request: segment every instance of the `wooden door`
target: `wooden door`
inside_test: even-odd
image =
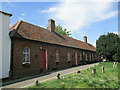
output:
[[[74,62],[76,66],[77,64],[77,54],[78,53],[74,52]]]
[[[46,50],[44,50],[41,52],[42,60],[42,69],[46,70]]]

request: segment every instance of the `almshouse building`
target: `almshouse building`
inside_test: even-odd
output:
[[[49,71],[60,69],[67,68],[78,65],[82,65],[85,64],[99,61],[99,56],[96,52],[96,48],[92,45],[88,43],[87,42],[87,36],[84,36],[84,42],[74,39],[74,38],[59,34],[60,33],[55,32],[55,21],[51,19],[49,20],[48,21],[48,29],[43,28],[29,23],[21,20],[17,22],[12,26],[10,28],[9,36],[11,40],[11,48],[10,71],[10,75],[9,77],[15,78],[19,78],[28,76],[35,75],[45,72],[51,72]]]

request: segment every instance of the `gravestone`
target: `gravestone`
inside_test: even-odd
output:
[[[105,69],[103,65],[102,67],[102,73],[106,72],[105,71]]]
[[[80,71],[77,71],[77,73],[80,73]]]
[[[60,73],[57,74],[57,79],[60,79]]]
[[[38,80],[36,80],[36,86],[38,86]]]
[[[94,67],[92,70],[92,74],[96,74],[96,69]]]

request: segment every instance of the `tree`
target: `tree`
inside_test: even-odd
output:
[[[67,29],[64,29],[62,26],[58,25],[59,26],[55,26],[55,32],[56,32],[60,34],[68,36],[71,35],[70,31],[67,31]],[[48,27],[47,28],[48,30]]]
[[[120,39],[118,35],[113,33],[109,33],[106,35],[101,35],[96,42],[96,49],[99,54],[108,60],[113,61],[120,61],[120,55],[119,57],[120,53]]]
[[[120,39],[119,37],[119,41],[116,46],[117,46],[116,52],[113,56],[113,59],[116,61],[120,61]]]
[[[67,31],[67,29],[65,29],[61,26],[59,25],[55,27],[55,30],[56,32],[61,34],[64,35],[68,36],[71,35],[70,31]]]

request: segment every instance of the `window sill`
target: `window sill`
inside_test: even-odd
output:
[[[23,65],[30,65],[30,62],[23,62]]]
[[[69,64],[71,61],[68,61]]]
[[[56,61],[56,65],[59,65],[59,62]]]

